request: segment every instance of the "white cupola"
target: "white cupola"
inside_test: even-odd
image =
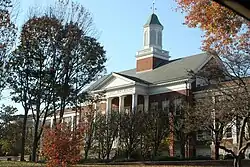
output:
[[[136,71],[139,72],[144,72],[153,70],[167,63],[168,63],[170,57],[169,56],[169,52],[162,49],[162,37],[163,27],[158,18],[156,14],[153,12],[146,23],[143,27],[143,49],[137,52],[136,55]]]
[[[147,22],[144,26],[144,49],[146,49],[150,47],[154,47],[160,49],[162,49],[162,35],[163,27],[158,18],[156,14],[152,13],[154,14],[151,14]]]

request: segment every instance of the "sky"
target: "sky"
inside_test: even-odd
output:
[[[108,74],[109,72],[117,72],[129,69],[135,68],[136,63],[135,58],[136,52],[143,48],[143,27],[152,12],[152,4],[153,0],[76,0],[89,10],[92,15],[96,29],[99,33],[99,41],[104,47],[108,60],[106,64]],[[155,0],[156,13],[161,23],[164,27],[163,34],[163,49],[168,51],[172,59],[188,56],[200,53],[201,40],[202,32],[198,29],[193,29],[189,28],[183,24],[185,15],[178,11],[176,11],[176,4],[175,0]],[[53,3],[53,0],[20,0],[20,9],[18,21],[19,27],[27,18],[27,12],[30,7],[41,7]]]

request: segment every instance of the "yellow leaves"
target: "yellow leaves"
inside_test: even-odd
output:
[[[235,38],[244,34],[240,33],[247,28],[249,31],[249,22],[248,22],[230,10],[224,7],[217,3],[210,0],[176,0],[178,5],[178,9],[187,13],[187,15],[185,18],[185,23],[188,27],[195,28],[199,28],[205,32],[203,44],[203,49],[207,50],[213,48],[215,45],[217,49],[218,48],[223,45],[228,45],[233,43]]]

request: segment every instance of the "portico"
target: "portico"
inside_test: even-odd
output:
[[[118,96],[107,97],[106,100],[106,112],[107,114],[111,112],[124,112],[128,113],[134,111],[148,111],[149,96],[147,95],[143,95],[135,93],[131,94],[125,94]]]

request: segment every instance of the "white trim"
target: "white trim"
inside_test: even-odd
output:
[[[132,80],[122,76],[117,73],[113,72],[112,71],[111,75],[102,82],[95,87],[95,89],[98,89],[104,85],[110,80],[113,78],[111,77],[116,77],[121,79],[132,83],[133,86],[135,83],[136,82]],[[99,93],[99,90],[96,90],[91,92],[95,92],[98,91]]]
[[[189,84],[191,83],[188,83],[188,87],[187,89],[186,83],[182,83],[182,84],[173,85],[167,86],[169,85],[164,86],[164,85],[156,87],[149,89],[149,95],[153,95],[165,93],[178,91],[185,90],[190,90],[191,85]]]
[[[152,71],[154,69],[148,69],[150,70],[145,70],[136,72],[136,73],[140,73]]]
[[[136,60],[140,60],[152,57],[155,57],[160,59],[167,60],[168,62],[169,58],[170,57],[166,57],[155,54],[149,54],[151,55],[143,56],[136,56]]]
[[[157,84],[158,83],[154,84],[150,84],[149,87],[154,87],[167,85],[171,84],[184,82],[189,80],[191,80],[187,78],[187,79],[178,80],[174,81],[161,83]]]
[[[132,80],[120,75],[117,73],[113,72],[112,75],[119,78],[126,80],[126,81],[135,83],[136,82]]]
[[[125,95],[134,94],[135,92],[135,87],[126,87],[128,88],[118,89],[106,92],[105,95],[106,98],[115,97],[117,97]]]
[[[102,89],[101,89],[93,91],[91,92],[94,93],[105,92],[106,93],[108,91],[112,91],[117,89],[130,87],[136,85],[134,84],[125,84],[123,85],[110,88]]]
[[[137,85],[147,87],[149,86],[149,84],[145,84],[137,82],[134,84]]]

